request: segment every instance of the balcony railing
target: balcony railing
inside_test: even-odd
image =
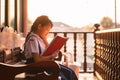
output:
[[[69,37],[69,39],[64,47],[63,46],[62,52],[69,52],[73,53],[74,57],[74,61],[78,62],[80,65],[80,72],[93,72],[94,70],[94,65],[93,67],[94,61],[94,32],[50,32],[50,33],[49,37],[53,37],[52,38],[57,35],[60,35],[65,37]]]
[[[97,75],[98,76],[99,74],[102,79],[103,80],[119,80],[120,78],[120,29],[113,29],[115,30],[111,29],[113,30],[98,31],[96,33],[95,38],[96,36],[96,40],[95,43],[96,41],[95,52],[96,52],[95,57],[95,75]]]

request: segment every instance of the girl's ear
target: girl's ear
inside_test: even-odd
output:
[[[38,27],[39,31],[41,27],[41,24],[39,24]]]

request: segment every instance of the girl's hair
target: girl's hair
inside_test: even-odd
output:
[[[51,25],[52,28],[53,24],[52,21],[47,17],[49,16],[43,15],[38,17],[37,18],[34,22],[31,28],[31,31],[36,31],[39,24],[42,26]]]

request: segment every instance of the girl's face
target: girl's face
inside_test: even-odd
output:
[[[51,26],[51,25],[42,26],[40,25],[38,26],[39,32],[39,36],[44,39],[45,38],[46,38],[48,34],[52,27]]]

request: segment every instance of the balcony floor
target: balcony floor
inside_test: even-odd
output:
[[[92,74],[94,73],[80,73],[79,76],[79,80],[99,80]]]
[[[80,73],[79,76],[79,80],[99,80],[92,74],[94,73]],[[15,77],[18,78],[14,80],[23,80],[21,78],[25,77],[24,76],[24,74],[25,73],[21,74]]]

